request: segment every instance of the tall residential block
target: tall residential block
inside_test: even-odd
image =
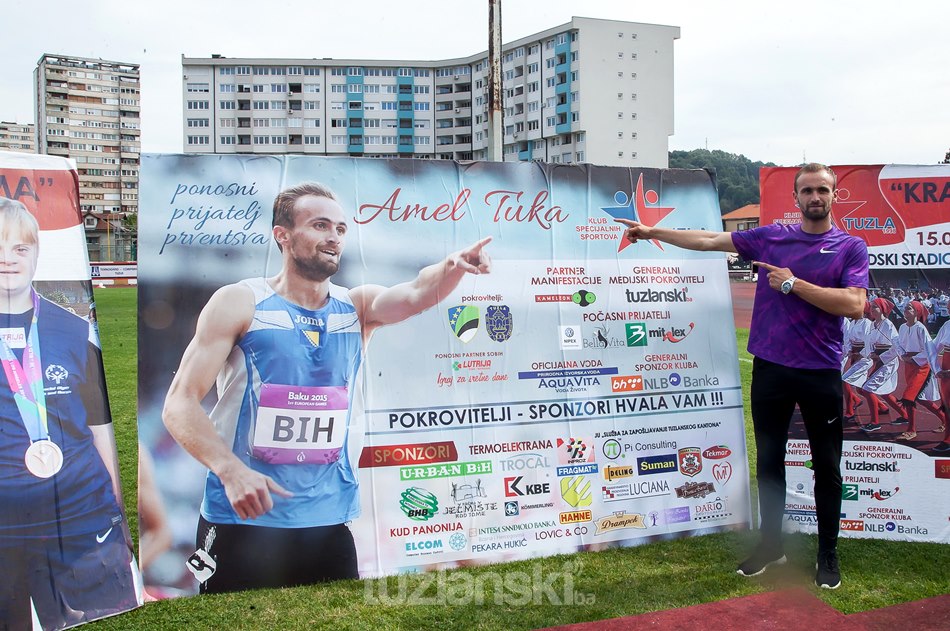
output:
[[[438,61],[229,58],[214,54],[211,58],[183,58],[183,143],[185,153],[303,154],[486,160],[488,143],[488,61],[486,51],[472,56]],[[585,162],[606,165],[668,167],[668,138],[673,132],[673,44],[681,32],[677,27],[575,17],[569,22],[504,45],[502,55],[505,161],[536,160],[557,163]]]
[[[27,153],[36,153],[35,144],[35,126],[31,123],[24,124],[13,122],[2,121],[0,124],[0,150]]]
[[[86,217],[90,260],[128,260],[132,255],[133,232],[126,228],[123,218],[138,211],[138,185],[141,147],[140,132],[140,77],[138,64],[49,54],[44,54],[38,61],[34,74],[36,94],[36,152],[72,158],[76,162],[79,178],[81,210]]]

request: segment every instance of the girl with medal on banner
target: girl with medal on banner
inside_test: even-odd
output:
[[[116,454],[97,336],[91,335],[89,322],[41,296],[32,283],[39,260],[39,225],[22,203],[0,197],[0,362],[6,387],[0,386],[0,562],[7,573],[0,585],[0,627],[15,629],[60,629],[125,611],[141,604],[141,590],[126,521],[117,498],[121,498]]]
[[[16,344],[23,337],[19,335],[9,341],[0,336],[0,359],[9,386],[14,395],[17,408],[32,441],[25,454],[24,460],[28,471],[39,478],[48,478],[59,472],[63,463],[63,453],[59,446],[49,438],[47,414],[43,384],[43,378],[40,372],[41,361],[37,325],[37,314],[39,310],[39,300],[36,292],[31,290],[33,307],[30,330],[22,347],[23,365],[18,359],[11,347],[11,343]]]

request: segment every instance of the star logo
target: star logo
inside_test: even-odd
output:
[[[644,190],[642,173],[640,174],[637,184],[634,198],[628,198],[627,194],[622,191],[617,191],[614,196],[616,206],[600,208],[615,219],[631,219],[652,227],[661,221],[675,209],[671,207],[663,207],[651,205],[658,203],[659,196],[655,190]],[[618,252],[633,244],[621,235]],[[662,245],[655,239],[650,240],[657,247],[663,251]]]

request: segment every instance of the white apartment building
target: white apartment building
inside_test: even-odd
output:
[[[437,61],[330,59],[267,59],[212,57],[183,59],[183,147],[189,153],[307,154],[476,160],[487,159],[488,133],[488,52],[466,57]],[[668,167],[668,137],[673,134],[673,42],[681,35],[678,27],[575,17],[570,22],[503,45],[504,160],[539,160],[556,163],[584,162],[604,165]]]
[[[110,215],[136,213],[138,208],[138,183],[141,147],[140,136],[140,93],[139,66],[135,64],[59,55],[44,54],[38,61],[34,74],[36,97],[36,144],[38,152],[72,158],[76,162],[79,178],[81,210],[85,213],[106,214]],[[119,246],[118,257],[114,251],[111,259],[122,260],[128,257],[128,244]],[[90,243],[91,259],[95,254],[95,244]]]
[[[21,123],[2,121],[0,124],[0,150],[27,153],[35,153],[35,126],[31,123],[21,124]]]

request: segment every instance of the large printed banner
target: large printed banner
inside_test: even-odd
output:
[[[584,166],[326,158],[144,155],[140,227],[140,437],[154,458],[160,496],[176,530],[176,548],[158,560],[146,579],[171,593],[190,593],[214,571],[214,559],[194,537],[206,470],[167,433],[161,418],[170,383],[212,292],[243,279],[277,276],[288,260],[300,271],[308,237],[288,236],[279,251],[272,230],[272,207],[278,192],[308,181],[331,189],[345,213],[345,238],[319,242],[315,259],[333,261],[344,250],[332,282],[354,294],[420,279],[453,252],[479,250],[492,261],[489,273],[465,273],[432,307],[380,328],[364,344],[359,377],[347,395],[338,388],[316,383],[288,387],[250,382],[258,409],[253,423],[226,436],[231,449],[253,466],[320,467],[344,454],[360,479],[361,516],[352,522],[361,577],[587,550],[750,526],[750,503],[740,384],[725,258],[721,254],[688,252],[655,242],[624,242],[617,217],[682,228],[721,229],[715,185],[706,171],[637,170]],[[296,344],[319,346],[329,334],[316,316],[258,310],[251,330],[285,320],[302,328]],[[345,442],[333,421],[348,413],[349,425]],[[218,429],[235,426],[228,414],[214,418]],[[202,404],[209,411],[219,395],[214,389]],[[265,280],[242,284],[268,293]],[[292,361],[294,348],[274,349]],[[250,351],[257,361],[268,349]],[[233,373],[218,378],[219,388]]]
[[[910,284],[945,289],[950,286],[950,165],[915,166],[907,165],[833,166],[838,179],[838,189],[832,212],[836,227],[867,241],[872,279],[878,286],[906,287]],[[798,223],[801,219],[791,194],[796,168],[763,168],[760,172],[761,203],[760,223]]]
[[[0,625],[12,629],[60,629],[123,612],[142,604],[141,584],[124,513],[113,430],[105,386],[82,219],[79,212],[78,177],[72,162],[61,158],[0,152],[0,359],[3,365],[0,390],[0,565],[5,573],[0,584]]]
[[[950,166],[877,165],[873,166],[833,166],[838,179],[838,193],[831,212],[835,226],[868,242],[873,297],[881,294],[897,304],[891,316],[897,329],[904,323],[901,306],[909,299],[918,299],[930,306],[931,319],[926,324],[933,337],[947,321],[947,295],[950,291]],[[865,432],[860,427],[871,422],[868,405],[863,402],[844,426],[842,532],[846,536],[950,543],[950,453],[937,450],[946,436],[941,420],[920,401],[916,407],[916,437],[906,438],[909,427],[898,410],[890,409],[881,415],[881,430]],[[796,415],[787,451],[787,525],[790,529],[817,533],[809,448],[804,428]],[[761,170],[761,223],[798,223],[801,218],[792,196],[795,168],[769,168]],[[896,366],[892,384],[877,388],[878,395],[890,394],[901,400],[906,385],[903,370]],[[945,387],[935,404],[948,408],[950,387]],[[935,372],[942,367],[933,355],[931,369]]]

